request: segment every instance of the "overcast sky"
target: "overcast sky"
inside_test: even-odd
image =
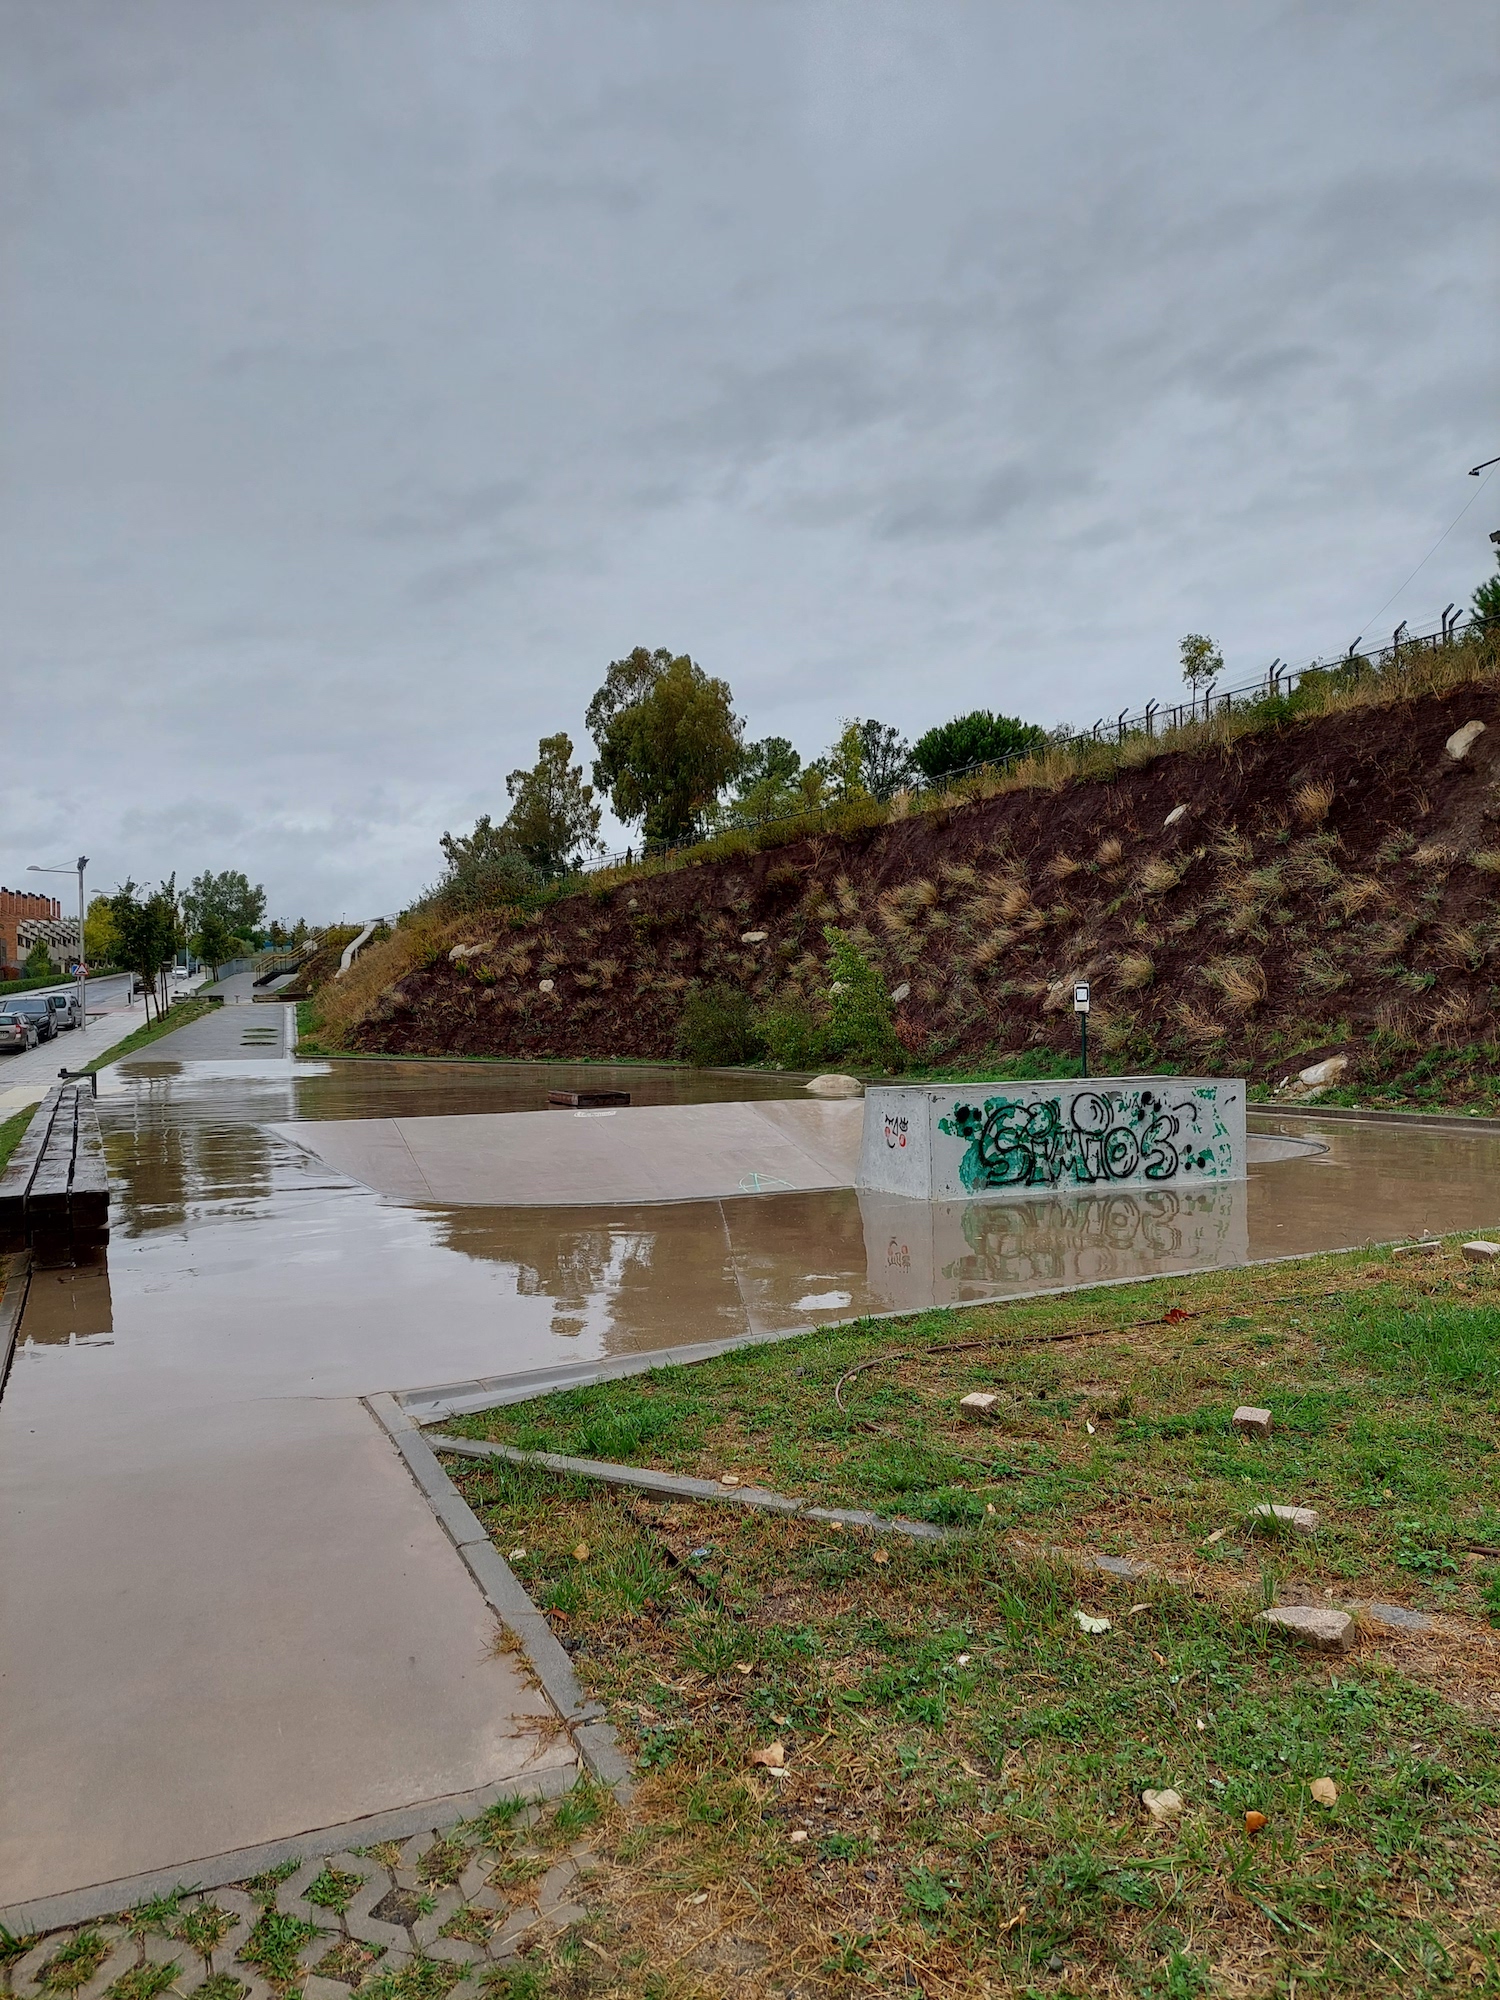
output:
[[[439,833],[506,810],[504,775],[560,727],[588,754],[581,716],[609,661],[638,644],[684,650],[730,682],[749,734],[784,733],[813,755],[854,715],[920,729],[975,705],[1081,724],[1173,689],[1179,636],[1208,630],[1238,677],[1435,615],[1487,574],[1500,494],[1465,473],[1500,450],[1496,392],[1497,36],[1494,0],[1349,0],[1349,4],[816,0],[613,0],[0,0],[0,417],[0,882],[86,849],[96,886],[236,865],[267,885],[274,912],[320,919],[395,909],[437,873]]]

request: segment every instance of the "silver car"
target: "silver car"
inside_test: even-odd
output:
[[[0,1051],[20,1053],[38,1045],[38,1035],[34,1024],[26,1015],[7,1011],[0,1011]]]
[[[72,1029],[80,1026],[78,1002],[75,991],[48,993],[45,997],[54,1017],[54,1025],[59,1030]]]

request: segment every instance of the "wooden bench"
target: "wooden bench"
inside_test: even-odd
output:
[[[70,1265],[96,1256],[108,1243],[108,1176],[91,1083],[85,1079],[59,1082],[49,1090],[0,1179],[0,1254],[28,1249],[38,1266]]]

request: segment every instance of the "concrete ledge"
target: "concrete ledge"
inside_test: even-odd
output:
[[[754,1487],[727,1488],[717,1482],[650,1469],[530,1451],[491,1442],[449,1438],[440,1434],[432,1440],[430,1449],[476,1460],[493,1459],[656,1495],[661,1498],[736,1506],[805,1519],[862,1528],[879,1533],[899,1533],[918,1540],[946,1540],[949,1532],[940,1527],[896,1517],[882,1517],[864,1510],[814,1507],[802,1500]]]
[[[577,1760],[570,1755],[527,1774],[330,1827],[318,1828],[263,1844],[0,1909],[0,1923],[17,1935],[46,1931],[112,1914],[153,1896],[170,1894],[178,1885],[202,1889],[218,1888],[294,1858],[327,1856],[388,1839],[402,1839],[475,1816],[501,1799],[517,1796],[538,1802],[560,1796],[577,1781]]]

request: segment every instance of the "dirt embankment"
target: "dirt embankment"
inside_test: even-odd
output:
[[[388,983],[347,1038],[366,1051],[598,1057],[669,1057],[685,993],[697,982],[731,982],[763,1003],[823,988],[829,923],[855,938],[899,993],[897,1032],[917,1064],[956,1061],[985,1052],[1074,1051],[1071,982],[1094,982],[1092,1039],[1113,1071],[1170,1062],[1239,1070],[1271,1081],[1331,1050],[1349,1048],[1367,1072],[1431,1045],[1472,1048],[1495,1040],[1500,936],[1500,688],[1475,682],[1445,694],[1353,708],[1197,752],[1141,753],[1112,778],[1004,793],[969,805],[571,896],[526,917],[472,918],[429,936],[417,964],[399,937],[386,947]],[[1444,746],[1471,719],[1487,725],[1461,759]]]

